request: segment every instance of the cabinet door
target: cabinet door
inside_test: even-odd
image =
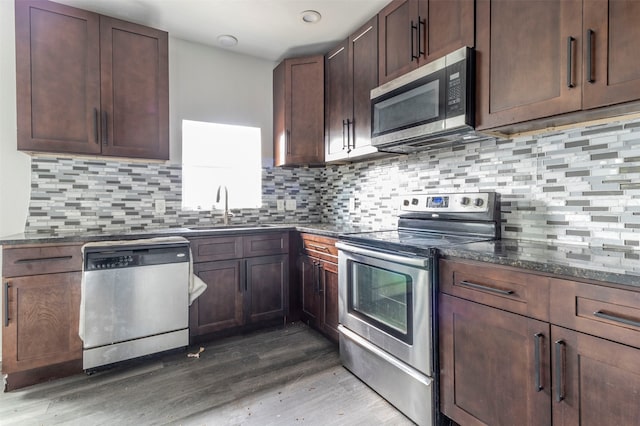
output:
[[[190,308],[190,336],[197,336],[243,325],[244,318],[243,313],[244,271],[241,260],[209,262],[194,265],[194,273],[207,284],[207,288],[193,303]]]
[[[338,265],[331,262],[322,262],[320,271],[321,275],[323,311],[322,314],[322,331],[335,342],[338,343],[339,339],[338,326],[339,319],[338,302]]]
[[[269,256],[246,259],[245,305],[246,321],[252,323],[284,317],[287,309],[288,282],[289,278],[288,273],[288,255]]]
[[[582,79],[582,0],[478,0],[476,7],[477,95],[476,124],[478,128],[483,129],[579,110],[582,103],[581,89]]]
[[[475,35],[474,30],[474,0],[431,0],[419,2],[419,15],[421,20],[426,20],[426,27],[420,31],[426,31],[425,47],[423,55],[420,59],[421,63],[427,63],[465,46],[473,47]]]
[[[319,296],[320,281],[318,261],[302,254],[299,258],[299,269],[301,296],[302,311],[305,318],[312,327],[320,327],[320,323],[321,313],[320,308],[321,302]]]
[[[549,357],[549,324],[447,295],[440,294],[439,326],[441,386],[441,411],[456,422],[465,425],[548,425],[551,421],[551,391]]]
[[[583,108],[590,108],[640,99],[640,55],[638,55],[638,46],[640,42],[640,2],[633,0],[584,0],[584,27],[585,75]]]
[[[348,41],[344,41],[325,56],[325,161],[334,161],[348,158],[349,148],[347,147],[349,140],[349,125],[346,120],[352,121],[351,110],[351,94],[350,81],[348,73],[349,67]]]
[[[18,150],[93,154],[100,153],[99,129],[100,87],[99,18],[97,14],[51,2],[37,1],[15,1],[16,25],[17,107]]]
[[[640,392],[640,350],[552,325],[552,339],[554,346],[552,350],[554,383],[553,408],[554,425],[572,426],[577,425],[636,425],[640,416],[639,396]]]
[[[378,13],[379,33],[379,84],[385,83],[416,68],[418,64],[417,46],[418,16],[418,0],[394,0]]]
[[[311,57],[286,60],[274,70],[274,162],[276,166],[291,165],[322,164],[324,160],[324,55]]]
[[[166,32],[106,17],[100,17],[101,98],[102,110],[102,153],[106,155],[168,160],[169,156],[168,77],[168,36]]]
[[[78,336],[81,272],[29,276],[8,279],[2,284],[8,287],[8,312],[3,313],[8,322],[3,329],[2,369],[4,373],[9,373],[26,370],[82,359],[82,342]]]
[[[372,89],[378,86],[378,19],[376,15],[349,38],[348,62],[350,83],[352,96],[352,116],[350,125],[348,129],[351,142],[350,158],[354,158],[376,152],[378,150],[371,146],[371,110],[370,93]]]

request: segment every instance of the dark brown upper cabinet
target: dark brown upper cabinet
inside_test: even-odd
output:
[[[474,0],[395,0],[379,12],[379,83],[382,84],[434,60],[463,46],[474,47]]]
[[[15,2],[16,28],[18,150],[28,151],[96,155],[167,160],[169,156],[168,60],[168,33],[52,2],[29,0]]]
[[[634,50],[640,38],[640,2],[628,0],[529,0],[514,2],[510,0],[478,0],[476,7],[477,97],[476,124],[479,129],[494,128],[577,112],[575,121],[580,121],[580,117],[596,117],[579,111],[640,99],[640,58]]]
[[[325,162],[351,160],[375,154],[377,150],[371,146],[371,114],[370,91],[378,85],[378,33],[377,16],[375,16],[343,42],[325,56]]]
[[[284,60],[273,70],[273,98],[274,166],[311,165],[324,164],[324,56],[317,56]]]
[[[640,99],[640,55],[638,55],[638,46],[640,42],[640,2],[633,0],[585,0],[583,15],[584,56],[585,81],[583,91],[583,109],[620,103]]]

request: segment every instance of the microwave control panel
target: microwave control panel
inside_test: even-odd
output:
[[[447,66],[446,71],[446,116],[451,117],[463,114],[465,113],[466,93],[466,86],[467,72],[466,71],[467,61],[463,60]]]

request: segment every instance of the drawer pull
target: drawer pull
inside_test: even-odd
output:
[[[539,392],[543,390],[544,388],[542,384],[541,375],[541,342],[544,337],[542,333],[536,333],[534,336],[534,348],[535,354],[534,352],[535,372],[535,383],[536,391]]]
[[[9,317],[9,286],[10,288],[9,282],[5,282],[4,295],[4,310],[5,314],[4,319],[4,326],[8,328],[10,318]]]
[[[593,315],[599,318],[606,319],[612,321],[621,323],[626,325],[630,325],[636,327],[640,327],[640,321],[633,320],[605,313],[602,311],[597,311],[593,313]]]
[[[73,258],[73,256],[60,256],[56,257],[38,258],[34,258],[20,259],[15,261],[15,264],[32,263],[39,262],[60,261],[69,260]]]
[[[471,282],[464,280],[465,281],[460,281],[459,284],[465,286],[476,289],[481,290],[487,291],[495,293],[502,295],[510,295],[514,294],[514,290],[505,290],[499,289],[484,285]]]
[[[310,248],[315,250],[324,252],[329,253],[330,251],[327,247],[321,246],[316,245],[307,243],[306,245]]]
[[[556,340],[555,343],[555,375],[556,379],[555,386],[555,401],[560,402],[565,399],[565,394],[564,390],[565,382],[564,371],[566,351],[566,343],[562,340]]]

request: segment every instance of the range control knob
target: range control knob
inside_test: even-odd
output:
[[[403,202],[404,207],[405,206],[409,206],[410,205],[410,201],[407,199],[406,198]]]
[[[412,206],[413,204],[414,206],[419,204],[419,200],[417,198],[413,198],[411,202]]]
[[[479,207],[483,206],[484,204],[484,200],[481,198],[477,198],[475,201],[475,205]]]
[[[469,205],[471,201],[469,197],[462,197],[461,202],[461,204],[467,206],[465,205]]]

